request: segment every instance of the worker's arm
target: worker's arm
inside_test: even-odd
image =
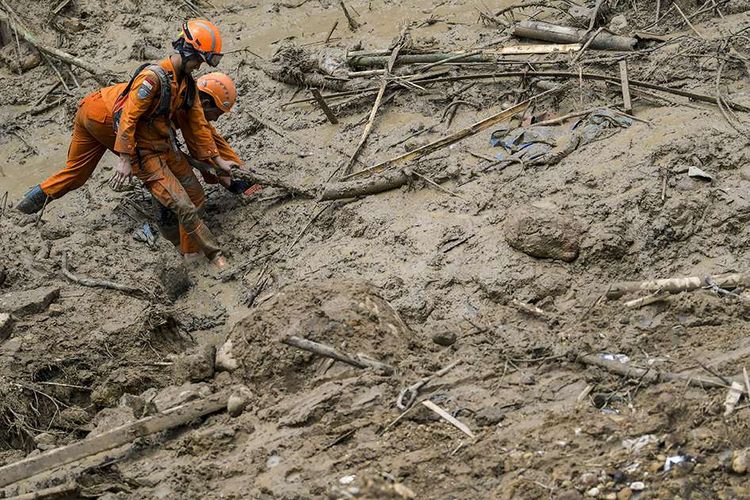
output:
[[[220,153],[214,138],[214,128],[209,124],[204,115],[200,99],[195,98],[192,107],[187,111],[184,124],[181,124],[181,130],[186,143],[191,153],[195,155],[196,159],[203,160],[209,160],[220,170],[222,170],[228,174],[233,166],[239,166],[236,162],[223,158]]]
[[[136,147],[135,134],[138,121],[152,106],[154,102],[160,95],[160,85],[158,77],[151,70],[143,70],[135,79],[121,113],[114,149],[120,157],[110,184],[113,189],[118,190],[132,176],[132,168],[130,160],[130,156],[135,153]]]

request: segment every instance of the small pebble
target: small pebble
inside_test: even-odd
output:
[[[630,490],[635,491],[642,491],[646,489],[646,486],[644,482],[638,481],[636,482],[632,482],[629,486]]]
[[[748,470],[748,450],[733,451],[731,467],[733,472],[737,474],[745,474]]]
[[[598,497],[600,493],[600,489],[598,487],[594,487],[594,488],[589,489],[586,493],[587,496],[596,498],[597,497]]]

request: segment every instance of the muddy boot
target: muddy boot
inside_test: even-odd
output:
[[[16,207],[16,209],[26,214],[32,214],[37,212],[43,208],[49,198],[43,191],[38,184],[25,194],[24,198],[20,201]]]

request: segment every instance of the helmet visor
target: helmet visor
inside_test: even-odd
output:
[[[211,52],[204,52],[202,54],[206,63],[213,67],[217,67],[223,57],[223,53]]]

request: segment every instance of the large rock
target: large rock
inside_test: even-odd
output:
[[[59,297],[59,288],[50,286],[23,291],[10,292],[0,297],[0,312],[10,313],[17,317],[21,317],[42,312],[46,310],[52,302]]]
[[[580,246],[580,242],[583,232],[579,224],[568,218],[546,209],[530,207],[518,210],[506,223],[505,239],[512,248],[537,258],[553,259],[571,262],[577,258]]]

